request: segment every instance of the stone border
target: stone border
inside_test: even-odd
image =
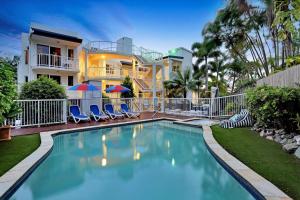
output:
[[[213,136],[211,128],[208,126],[203,126],[203,137],[206,144],[211,152],[221,165],[226,169],[240,182],[247,188],[251,191],[253,195],[260,199],[277,200],[290,200],[291,198],[270,182],[252,170],[240,161],[230,154],[217,142]]]
[[[41,142],[39,147],[32,153],[0,177],[0,199],[5,199],[9,198],[12,194],[23,182],[34,170],[48,155],[51,151],[53,147],[53,136],[67,133],[76,131],[96,129],[99,128],[107,128],[141,123],[148,122],[165,120],[175,121],[179,119],[173,118],[164,117],[160,118],[141,120],[137,120],[125,122],[120,122],[113,124],[101,124],[93,126],[84,127],[69,129],[59,130],[53,131],[41,132],[40,135]]]

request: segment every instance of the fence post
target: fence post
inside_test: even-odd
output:
[[[64,99],[63,102],[63,121],[66,125],[67,123],[67,113],[68,115],[67,110],[67,99]]]
[[[210,105],[209,112],[210,120],[212,117],[212,106],[213,108],[212,103],[212,98],[210,98],[209,101],[210,101],[209,103]]]
[[[37,101],[38,105],[38,127],[40,127],[40,100]]]

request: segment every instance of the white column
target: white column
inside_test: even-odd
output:
[[[173,78],[171,76],[172,72],[172,68],[173,62],[169,57],[169,69],[168,73],[169,75],[169,79]]]
[[[156,64],[155,62],[152,66],[152,73],[153,71],[152,76],[152,85],[153,89],[152,87],[153,94],[153,98],[157,97],[156,96]]]
[[[163,84],[165,80],[165,68],[164,64],[162,64],[161,71],[162,75],[161,73],[161,84],[162,88],[161,95],[161,108],[164,113],[165,108],[164,110],[165,101],[164,98],[165,100],[164,85],[165,84]]]
[[[84,80],[87,81],[88,79],[88,50],[85,50],[85,75]]]

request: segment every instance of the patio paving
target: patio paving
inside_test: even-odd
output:
[[[143,112],[139,118],[130,118],[110,120],[106,121],[102,121],[96,122],[93,120],[89,122],[81,122],[78,124],[74,123],[73,121],[69,121],[68,124],[61,124],[53,125],[38,127],[25,127],[17,129],[12,129],[12,136],[23,135],[42,132],[49,131],[61,130],[66,129],[70,129],[82,127],[86,127],[98,125],[103,124],[112,124],[122,122],[136,121],[139,120],[152,119],[152,117],[154,113],[152,112]],[[153,119],[160,118],[164,118],[185,119],[189,119],[194,117],[184,116],[174,115],[161,113],[157,113],[154,117]]]

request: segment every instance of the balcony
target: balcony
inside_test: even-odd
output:
[[[119,67],[89,67],[88,70],[88,78],[92,80],[94,79],[107,80],[122,80],[127,76],[133,77],[132,76],[132,70],[127,69],[123,69]]]
[[[72,72],[79,72],[79,59],[76,59],[68,57],[55,55],[49,54],[37,54],[37,61],[36,65],[33,65],[33,68],[38,69],[57,70]]]

